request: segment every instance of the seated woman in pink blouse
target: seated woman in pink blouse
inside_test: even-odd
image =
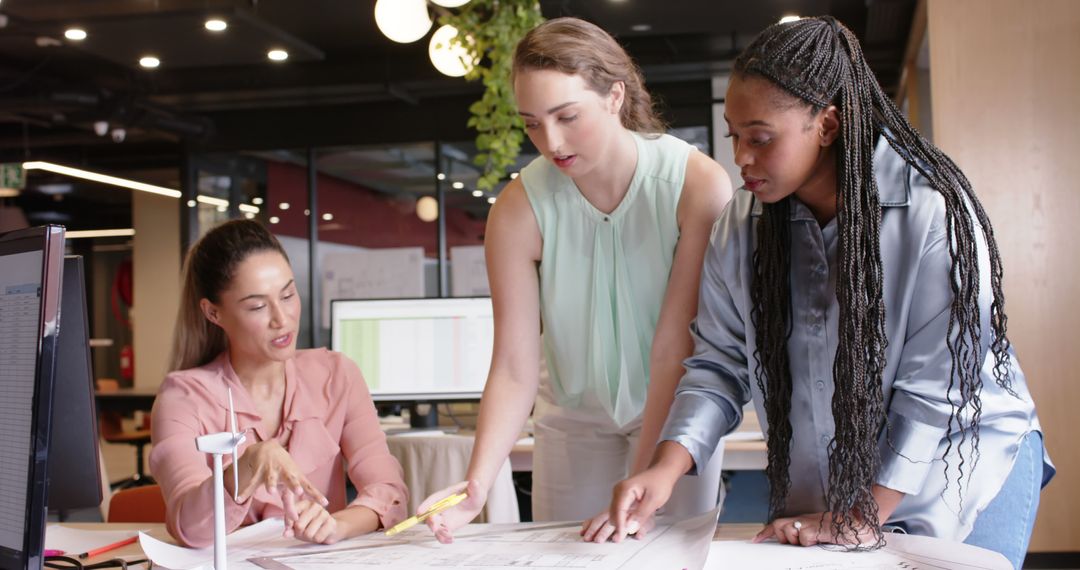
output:
[[[174,538],[190,546],[203,546],[213,543],[213,504],[212,457],[195,449],[195,437],[228,430],[228,387],[232,390],[238,429],[249,431],[239,458],[239,501],[233,501],[233,464],[225,472],[227,531],[276,515],[285,517],[285,535],[317,543],[330,543],[393,525],[405,516],[407,493],[399,463],[390,455],[368,390],[357,366],[343,355],[322,349],[297,351],[295,344],[302,308],[288,259],[281,245],[260,223],[245,220],[228,222],[210,231],[190,250],[185,269],[182,303],[174,337],[173,369],[160,388],[153,410],[151,468],[167,502],[167,527]],[[346,506],[344,470],[358,490],[358,497]]]

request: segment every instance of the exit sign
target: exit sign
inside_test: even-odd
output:
[[[25,188],[26,179],[24,170],[21,163],[8,163],[6,164],[0,164],[0,188],[8,188],[20,190]]]

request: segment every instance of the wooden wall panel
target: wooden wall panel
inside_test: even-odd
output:
[[[1080,411],[1080,141],[1080,2],[1073,0],[930,0],[928,10],[932,109],[935,142],[961,166],[974,185],[993,222],[1005,265],[1005,286],[1010,336],[1017,350],[1042,419],[1048,449],[1060,472],[1044,493],[1031,551],[1080,551],[1080,445],[1075,441]]]

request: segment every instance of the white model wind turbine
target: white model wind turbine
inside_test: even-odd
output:
[[[226,570],[226,542],[222,456],[231,453],[233,457],[234,491],[234,501],[238,495],[238,461],[237,448],[246,438],[246,432],[238,432],[236,426],[236,417],[233,405],[231,389],[228,389],[230,431],[206,435],[196,438],[196,445],[199,451],[206,453],[213,454],[214,500],[214,570]]]

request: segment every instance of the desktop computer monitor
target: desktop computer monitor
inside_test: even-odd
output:
[[[65,230],[57,225],[0,233],[0,569],[42,568],[46,509],[47,464],[52,414],[53,380]]]
[[[100,506],[102,499],[102,492],[97,423],[89,341],[83,260],[81,256],[69,256],[64,259],[60,317],[54,373],[53,416],[48,464],[48,509],[62,513],[74,509]]]
[[[331,347],[355,361],[360,368],[375,402],[414,404],[458,400],[473,400],[481,398],[491,361],[494,333],[491,298],[424,298],[388,300],[332,300],[331,305]],[[415,406],[412,415],[413,425],[417,425]]]

